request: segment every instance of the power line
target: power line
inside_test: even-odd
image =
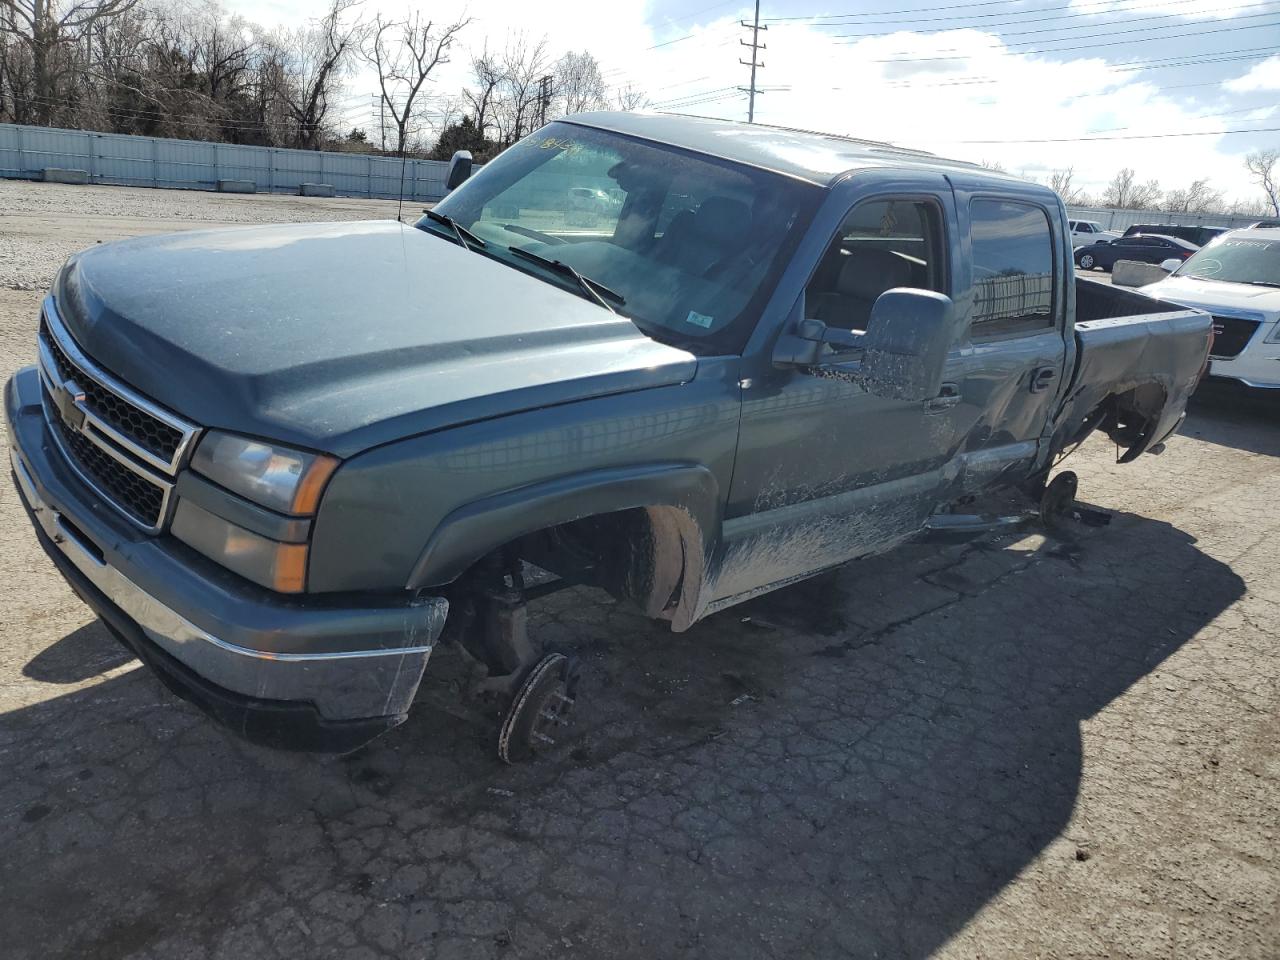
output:
[[[1092,136],[1057,138],[1000,139],[982,140],[925,140],[922,142],[976,145],[1018,144],[1033,143],[1072,143],[1123,140],[1156,139],[1209,136],[1252,133],[1275,132],[1280,131],[1280,126],[1271,128],[1237,129],[1196,132],[1178,132],[1151,134],[1138,134],[1114,136]]]
[[[998,31],[1003,36],[1021,36],[1036,33],[1065,32],[1073,30],[1093,28],[1095,24],[1047,27],[1034,30],[1022,30],[1006,31],[997,29],[1006,26],[1024,26],[1037,23],[1099,16],[1095,14],[1071,14],[1059,16],[1016,21],[999,21],[977,25],[963,24],[925,29],[904,30],[900,29],[851,34],[829,34],[836,39],[854,39],[887,36],[903,32],[919,34],[934,34],[963,30]],[[1207,14],[1265,7],[1274,8],[1261,13],[1231,18],[1238,19],[1270,15],[1280,11],[1274,2],[1263,2],[1223,8],[1197,8],[1198,12]],[[1168,13],[1141,17],[1126,17],[1123,23],[1135,23],[1169,19],[1185,19],[1185,13]],[[929,20],[909,21],[904,23],[936,23],[938,19],[952,19],[948,18],[934,18]],[[1172,5],[1194,2],[1198,4],[1204,0],[1173,0]],[[1172,24],[1168,26],[1181,26],[1185,24]],[[885,23],[895,23],[898,21],[885,21]]]
[[[986,2],[973,2],[930,7],[909,8],[896,11],[891,10],[850,12],[766,18],[766,22],[828,21],[832,20],[882,15],[895,13],[910,14],[962,9],[981,8],[996,6],[1005,6],[1024,2],[1024,0],[986,0]],[[985,16],[1009,16],[1014,11],[1006,11],[996,14],[976,14],[956,15],[971,18]],[[1067,9],[1072,5],[1068,3],[1057,7],[1042,9]],[[1030,13],[1040,11],[1024,11]]]
[[[1132,44],[1133,40],[1119,40],[1102,43],[1092,43],[1075,46],[1032,50],[997,50],[989,48],[984,52],[998,56],[1028,56],[1045,53],[1053,54],[1077,50],[1093,49]],[[1188,33],[1153,38],[1160,40],[1178,39],[1188,37],[1280,26],[1280,21],[1273,23],[1248,25],[1243,27],[1229,27],[1210,30],[1198,30]],[[901,63],[942,61],[968,58],[956,55],[931,57],[899,57],[870,61],[878,63]],[[1144,32],[1140,31],[1114,31],[1097,36],[1113,36],[1119,33]]]

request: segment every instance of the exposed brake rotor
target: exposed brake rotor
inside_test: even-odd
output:
[[[505,716],[499,733],[498,752],[500,759],[507,764],[519,762],[555,745],[557,739],[551,735],[569,723],[574,706],[578,679],[577,661],[553,652],[544,657],[534,666],[518,689]]]

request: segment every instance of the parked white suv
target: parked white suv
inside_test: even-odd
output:
[[[1214,317],[1215,342],[1211,350],[1210,375],[1236,379],[1250,387],[1280,389],[1280,228],[1252,228],[1227,232],[1196,252],[1168,277],[1141,289],[1141,293],[1177,304],[1202,309]],[[1167,261],[1162,266],[1170,267],[1175,264]]]
[[[1109,242],[1119,238],[1121,234],[1117,232],[1104,230],[1099,222],[1084,220],[1069,220],[1069,227],[1072,237],[1073,249],[1092,243]]]

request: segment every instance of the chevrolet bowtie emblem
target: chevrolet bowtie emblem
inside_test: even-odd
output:
[[[58,386],[53,392],[53,399],[61,417],[70,428],[78,432],[82,429],[85,418],[84,412],[80,406],[85,400],[85,394],[74,381],[70,380]]]

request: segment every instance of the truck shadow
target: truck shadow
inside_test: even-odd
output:
[[[276,753],[243,744],[172,698],[142,670],[0,716],[0,808],[17,812],[0,824],[0,929],[15,931],[7,956],[174,956],[230,949],[235,956],[308,955],[363,946],[397,956],[463,947],[474,956],[555,956],[574,946],[596,957],[929,956],[1061,836],[1076,802],[1082,768],[1081,726],[1170,656],[1245,593],[1241,579],[1171,525],[1121,514],[1108,529],[1084,531],[1077,540],[901,550],[735,608],[675,636],[586,590],[558,596],[538,618],[539,634],[584,659],[583,717],[573,739],[537,765],[505,769],[493,757],[489,719],[450,706],[457,672],[442,655],[408,724],[353,756],[331,759]],[[104,656],[96,630],[64,640],[81,655]],[[68,676],[60,652],[30,676]],[[1084,839],[1059,843],[1069,861]]]
[[[1280,458],[1280,391],[1249,390],[1231,381],[1209,380],[1201,383],[1188,405],[1188,418],[1179,432],[1184,435],[1215,444]]]

